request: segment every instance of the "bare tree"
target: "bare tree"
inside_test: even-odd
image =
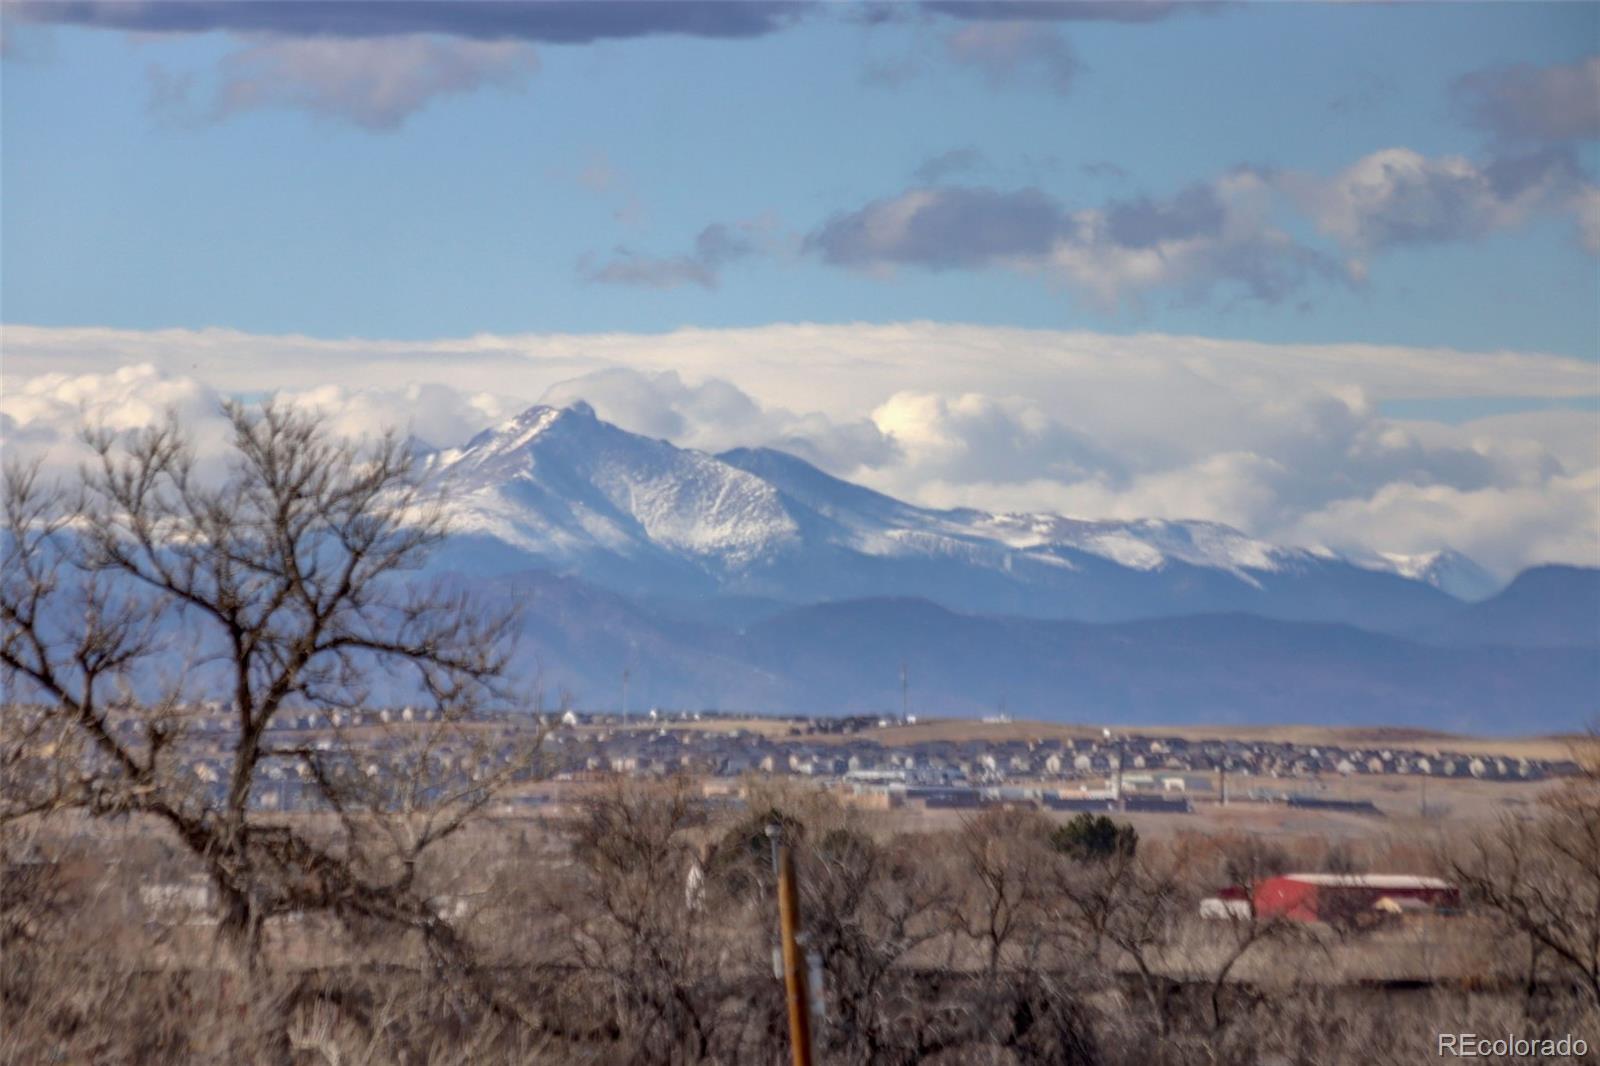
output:
[[[1468,899],[1496,914],[1506,925],[1527,938],[1530,950],[1530,988],[1536,980],[1540,958],[1569,979],[1592,1007],[1600,1008],[1600,779],[1587,775],[1549,797],[1540,812],[1528,820],[1508,817],[1445,854],[1444,862]]]
[[[1050,825],[1036,812],[1002,809],[990,810],[964,822],[956,837],[960,853],[970,872],[967,895],[951,913],[956,929],[980,949],[984,970],[993,975],[1008,961],[1023,962],[1042,945],[1036,935],[1041,910],[1046,873],[1052,860],[1047,841]]]
[[[1049,844],[1053,824],[1034,810],[995,808],[962,822],[951,855],[957,866],[957,886],[950,909],[951,945],[947,967],[971,974],[960,995],[967,1001],[962,1025],[953,1027],[939,1042],[960,1048],[973,1061],[1092,1063],[1100,1058],[1076,990],[1061,969],[1062,956],[1052,953],[1048,928],[1050,873],[1062,861]]]
[[[1221,950],[1206,974],[1209,991],[1210,1020],[1213,1033],[1218,1033],[1234,1021],[1224,1006],[1230,979],[1245,958],[1273,943],[1297,940],[1305,947],[1312,943],[1302,926],[1279,914],[1263,914],[1255,907],[1253,886],[1265,879],[1282,872],[1286,862],[1280,849],[1265,846],[1257,837],[1220,836],[1209,842],[1218,867],[1232,885],[1244,890],[1243,907],[1226,909],[1224,917],[1206,922],[1204,928],[1218,937]]]
[[[556,1002],[549,1014],[562,1016],[561,1031],[577,1043],[603,1046],[609,1061],[652,1063],[743,1062],[775,1057],[783,1024],[781,989],[765,965],[759,901],[730,893],[720,878],[704,878],[696,837],[703,834],[706,816],[684,780],[653,786],[618,783],[587,799],[567,828],[573,862],[568,876],[555,875],[546,886],[545,911],[556,918],[546,967],[567,979],[545,982]]]
[[[144,815],[164,823],[203,866],[220,900],[220,928],[254,968],[261,958],[263,922],[277,914],[316,912],[416,933],[436,962],[461,958],[464,946],[417,885],[418,862],[428,849],[458,832],[500,786],[530,768],[538,737],[515,754],[462,766],[439,758],[449,736],[470,737],[469,716],[502,694],[513,616],[486,610],[463,593],[410,577],[447,531],[439,501],[413,477],[413,460],[396,434],[360,445],[336,439],[316,415],[269,403],[225,406],[233,445],[226,471],[207,477],[177,420],[119,438],[99,429],[84,434],[95,455],[73,492],[43,484],[36,467],[7,466],[4,487],[4,575],[0,582],[0,661],[7,684],[4,759],[32,771],[7,780],[9,812],[71,807],[97,814]],[[365,746],[337,728],[344,713],[369,703],[375,677],[425,695],[433,723],[363,767]],[[319,834],[253,809],[252,798],[270,767],[295,773],[340,817],[343,833]],[[225,692],[231,726],[217,749],[226,770],[211,789],[184,765],[194,703]],[[274,725],[295,709],[321,711],[337,742],[315,749],[275,742]]]
[[[1163,967],[1178,921],[1193,911],[1190,856],[1182,850],[1135,849],[1118,849],[1100,860],[1061,863],[1055,874],[1054,927],[1082,946],[1085,955],[1114,973],[1131,966],[1161,1033],[1172,1028],[1174,983]]]

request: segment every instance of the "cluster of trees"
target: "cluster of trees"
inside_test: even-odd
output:
[[[1564,794],[1512,839],[1486,833],[1459,847],[1456,862],[1482,916],[1452,919],[1432,933],[1473,954],[1434,971],[1457,980],[1405,994],[1364,992],[1340,967],[1370,957],[1379,975],[1427,977],[1426,941],[1379,933],[1359,939],[1246,913],[1229,922],[1197,919],[1197,899],[1220,884],[1280,865],[1283,855],[1249,837],[1188,835],[1084,851],[1082,840],[1106,839],[1103,824],[1085,818],[1064,828],[1034,811],[987,810],[948,830],[889,832],[824,793],[758,788],[746,812],[707,807],[689,781],[616,784],[590,795],[545,837],[511,825],[473,825],[430,853],[413,880],[431,920],[449,929],[453,953],[443,958],[428,930],[363,919],[274,918],[250,972],[205,949],[211,927],[125,921],[111,899],[128,885],[195,867],[162,830],[64,846],[34,829],[35,862],[15,862],[21,822],[6,829],[9,866],[0,900],[5,1018],[0,1061],[470,1062],[781,1063],[789,1056],[783,985],[775,970],[776,891],[767,826],[779,824],[797,859],[804,947],[811,965],[817,1061],[824,1063],[1411,1063],[1428,1056],[1433,1032],[1594,1033],[1600,1010],[1592,979],[1600,912],[1570,824],[1579,797]],[[1458,981],[1466,972],[1485,975],[1477,989]],[[121,863],[106,869],[103,853],[115,847]]]
[[[1142,839],[1128,826],[1087,814],[1062,826],[1033,811],[987,810],[953,830],[887,834],[819,793],[757,792],[743,817],[709,810],[686,783],[617,786],[590,796],[549,841],[486,817],[496,793],[538,761],[538,745],[469,764],[496,768],[463,778],[433,756],[472,746],[471,712],[498,701],[516,624],[414,574],[445,528],[396,438],[358,447],[331,439],[314,417],[271,406],[229,408],[235,452],[225,471],[203,471],[175,424],[123,438],[87,434],[97,460],[70,490],[44,484],[35,467],[6,470],[0,647],[6,690],[0,747],[1,1056],[5,1061],[762,1063],[786,1059],[785,1000],[771,960],[776,937],[768,826],[777,824],[796,853],[821,1060],[830,1063],[1128,1063],[1417,1061],[1434,1030],[1539,1032],[1592,1025],[1600,1012],[1600,800],[1590,777],[1532,816],[1443,849],[1438,860],[1486,915],[1484,931],[1527,949],[1520,993],[1436,993],[1399,1012],[1340,997],[1326,937],[1248,912],[1207,924],[1194,918],[1201,894],[1282,870],[1284,855],[1253,837]],[[335,732],[328,748],[274,748],[271,724],[286,709],[360,707],[375,676],[406,672],[439,712],[421,727]],[[152,848],[163,865],[196,873],[212,891],[218,951],[199,952],[185,930],[119,927],[107,899],[148,872]],[[221,802],[182,771],[186,708],[200,693],[226,695],[234,719]],[[285,766],[321,793],[331,814],[312,818],[263,815],[248,800],[262,773]],[[52,829],[100,824],[138,830],[101,835]],[[185,669],[164,676],[173,646],[191,650]],[[361,771],[381,747],[385,773]]]

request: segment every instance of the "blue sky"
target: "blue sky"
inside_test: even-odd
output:
[[[237,30],[154,34],[79,23],[26,7],[7,21],[4,65],[4,317],[11,322],[139,328],[223,326],[258,332],[422,338],[488,332],[658,331],[678,327],[923,319],[1123,333],[1157,331],[1281,342],[1354,341],[1540,351],[1594,358],[1600,348],[1596,258],[1581,247],[1562,192],[1496,226],[1365,250],[1362,281],[1339,272],[1359,251],[1319,230],[1314,210],[1271,204],[1273,227],[1326,261],[1265,296],[1205,263],[1171,283],[1127,283],[1094,295],[1043,265],[984,259],[930,267],[914,255],[887,262],[829,263],[807,240],[830,220],[921,186],[1037,191],[1064,214],[1172,197],[1245,165],[1327,182],[1361,158],[1392,147],[1487,167],[1497,158],[1552,147],[1546,140],[1509,144],[1462,107],[1457,81],[1478,71],[1580,64],[1600,46],[1600,4],[1258,5],[1176,12],[1154,21],[1037,20],[962,61],[956,35],[1008,23],[945,17],[901,4],[876,25],[850,7],[803,15],[769,34],[728,40],[672,34],[568,44],[512,39],[503,53],[462,59],[490,71],[481,85],[386,104],[363,85],[327,85],[322,67],[256,59],[255,76],[310,81],[306,94],[280,87],[223,115],[217,104],[248,50],[305,44],[312,36]],[[755,245],[697,280],[597,281],[609,262],[692,263],[696,235],[719,222]],[[1593,138],[1573,137],[1555,146],[1591,184],[1600,161]],[[930,181],[917,168],[944,154],[965,165]],[[437,34],[444,48],[483,42]]]

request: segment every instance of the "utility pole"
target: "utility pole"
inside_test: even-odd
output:
[[[631,670],[625,667],[621,675],[621,701],[622,721],[625,728],[628,724],[628,688],[631,677]]]
[[[1427,773],[1420,774],[1420,807],[1419,814],[1423,819],[1427,819],[1427,799],[1426,795]]]
[[[776,823],[767,825],[766,833],[773,843],[775,868],[777,873],[781,947],[786,990],[793,1066],[813,1066],[808,978],[805,959],[798,942],[800,919],[798,890],[791,849],[784,840],[781,827]]]

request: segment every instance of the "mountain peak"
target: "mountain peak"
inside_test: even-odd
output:
[[[590,405],[580,402],[532,407],[439,459],[432,469],[454,487],[457,526],[511,549],[524,564],[585,576],[622,592],[672,596],[751,595],[801,602],[885,595],[926,597],[962,609],[1052,617],[1123,618],[1205,610],[1250,610],[1289,617],[1370,621],[1401,628],[1454,606],[1450,591],[1472,581],[1472,563],[1454,553],[1387,558],[1284,548],[1219,523],[1177,520],[1089,521],[1048,514],[1008,514],[917,506],[831,475],[793,454],[769,448],[736,448],[715,456],[635,433],[599,419]]]
[[[1430,585],[1464,601],[1471,602],[1483,600],[1500,590],[1500,583],[1490,574],[1468,557],[1453,549],[1446,548],[1419,554],[1378,553],[1380,564],[1401,576]]]
[[[598,424],[599,420],[593,408],[585,401],[577,400],[564,405],[533,405],[499,424],[483,430],[466,443],[455,455],[461,458],[472,456],[482,458],[518,450],[553,428],[564,423],[573,424]]]

